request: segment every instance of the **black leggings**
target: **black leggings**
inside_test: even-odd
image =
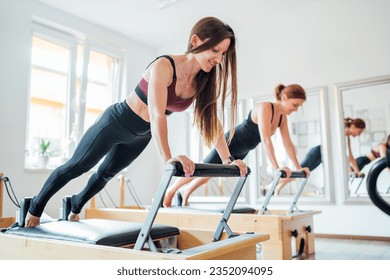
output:
[[[125,101],[108,107],[95,124],[90,127],[83,136],[72,157],[69,161],[55,169],[48,178],[37,196],[33,197],[29,210],[32,215],[40,217],[43,212],[48,200],[71,180],[87,172],[91,169],[103,159],[96,172],[91,175],[85,187],[79,194],[72,196],[72,212],[78,214],[87,202],[91,198],[104,188],[108,181],[134,161],[142,152],[148,144],[151,138],[150,127],[150,123],[146,122],[132,111]]]
[[[309,151],[304,159],[301,163],[301,166],[309,168],[310,171],[314,170],[316,168],[320,165],[322,161],[321,147],[322,146],[318,145],[309,150]]]
[[[260,142],[261,142],[260,137],[254,137],[248,134],[246,127],[242,126],[238,126],[234,135],[228,147],[231,154],[235,159],[243,160],[251,150],[255,149]],[[222,162],[220,157],[215,148],[210,151],[210,152],[203,161],[205,163],[210,163],[221,164]],[[230,135],[229,131],[225,133],[225,139],[228,140]]]
[[[358,166],[359,170],[362,170],[363,169],[365,165],[369,164],[372,161],[366,156],[362,156],[357,158],[356,157],[356,162]]]

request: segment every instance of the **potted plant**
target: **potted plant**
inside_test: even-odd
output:
[[[46,168],[49,161],[49,153],[48,149],[50,146],[50,140],[46,140],[42,138],[41,139],[39,146],[39,158],[38,162],[39,168]]]

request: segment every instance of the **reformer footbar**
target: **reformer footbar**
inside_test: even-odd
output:
[[[224,229],[225,229],[229,237],[235,236],[227,224],[230,215],[250,172],[249,167],[247,174],[243,177],[240,176],[240,172],[237,166],[233,165],[211,164],[205,164],[197,163],[195,166],[195,170],[192,177],[240,177],[227,205],[221,220],[213,237],[212,241],[218,241],[220,238]],[[181,164],[176,162],[175,163],[169,164],[165,170],[165,174],[161,180],[148,215],[140,232],[134,247],[135,250],[140,250],[144,247],[145,243],[151,243],[151,239],[149,235],[152,225],[163,202],[163,198],[173,176],[180,177],[184,177],[185,175]]]
[[[282,178],[286,178],[287,174],[284,170],[278,170],[271,184],[271,186],[267,194],[263,204],[261,208],[258,213],[260,215],[267,214],[271,214],[267,207],[270,201],[272,196],[273,196],[277,185],[281,177]],[[294,211],[299,211],[298,207],[297,206],[297,202],[303,190],[307,180],[305,172],[293,171],[291,174],[290,178],[295,179],[300,178],[302,179],[299,187],[297,192],[294,197],[292,202],[287,212],[287,215],[291,215]]]

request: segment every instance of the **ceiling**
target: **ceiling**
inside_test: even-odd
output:
[[[180,50],[184,50],[189,32],[193,24],[199,19],[205,16],[215,16],[228,23],[235,30],[236,34],[240,34],[240,40],[244,42],[249,39],[253,40],[256,31],[265,26],[260,22],[262,18],[271,16],[276,13],[283,12],[321,0],[246,0],[242,1],[230,0],[107,0],[36,0],[45,4],[122,34],[144,44],[159,49],[165,49],[180,46]],[[159,6],[166,1],[169,5],[163,8]]]

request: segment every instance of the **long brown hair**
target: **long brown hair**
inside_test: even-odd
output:
[[[344,124],[346,128],[350,128],[353,125],[357,128],[361,129],[365,129],[366,126],[365,121],[359,118],[351,119],[353,118],[345,117],[344,120]]]
[[[209,49],[213,47],[225,39],[230,39],[230,45],[220,64],[216,66],[208,73],[200,71],[195,78],[196,84],[196,100],[194,114],[194,123],[196,123],[203,137],[203,142],[210,147],[217,139],[218,135],[218,129],[217,102],[220,96],[222,96],[221,104],[222,108],[222,112],[224,112],[225,102],[228,94],[228,87],[231,95],[231,106],[230,137],[228,143],[233,136],[236,119],[237,96],[236,57],[236,44],[235,35],[231,27],[214,17],[205,17],[197,22],[193,27],[191,31],[186,53],[192,53],[196,54]],[[195,48],[192,47],[191,39],[193,35],[197,35],[205,43]],[[230,76],[230,86],[227,85]]]
[[[276,99],[280,102],[282,94],[286,94],[287,98],[292,99],[290,98],[297,99],[301,99],[306,100],[306,95],[305,91],[301,86],[297,84],[293,84],[286,86],[282,84],[278,84],[275,89],[274,91]]]

